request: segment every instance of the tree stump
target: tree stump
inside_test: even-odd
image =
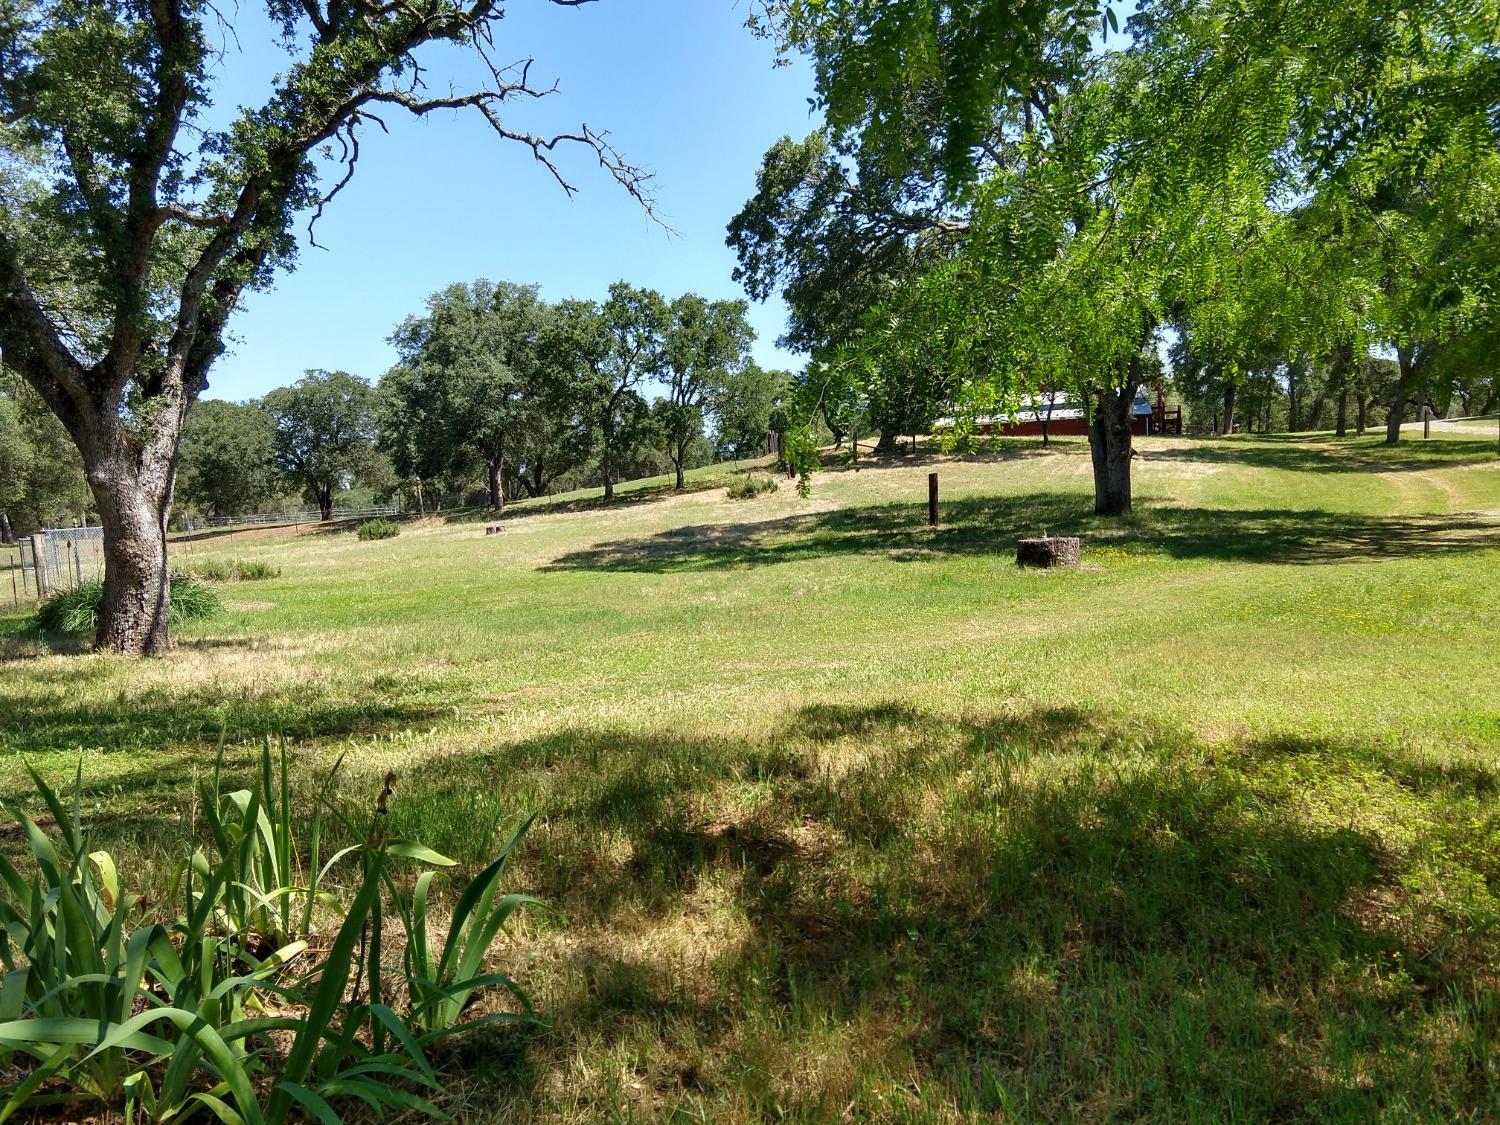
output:
[[[505,532],[505,528],[504,525],[490,525],[486,526],[485,530],[486,536]]]
[[[1022,539],[1018,543],[1016,562],[1021,566],[1048,568],[1063,566],[1077,566],[1080,561],[1080,539],[1075,537],[1054,537]]]

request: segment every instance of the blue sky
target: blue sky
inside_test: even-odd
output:
[[[581,191],[570,199],[522,146],[500,141],[477,116],[440,113],[419,121],[397,109],[383,114],[391,134],[366,129],[357,174],[317,224],[318,249],[303,243],[294,273],[280,275],[272,291],[250,295],[231,325],[232,344],[211,374],[208,397],[242,400],[294,380],[307,368],[343,369],[375,381],[394,361],[386,339],[401,318],[421,310],[426,295],[452,282],[482,278],[541,284],[544,297],[601,297],[611,281],[622,278],[674,295],[691,290],[711,297],[743,297],[731,276],[735,257],[724,245],[725,224],[752,193],[761,154],[782,135],[804,136],[816,123],[807,106],[813,80],[805,63],[775,69],[771,44],[756,39],[743,27],[747,0],[606,0],[576,8],[559,8],[543,0],[511,0],[496,36],[496,61],[535,57],[533,84],[561,83],[559,94],[510,109],[508,124],[533,132],[570,130],[582,122],[606,130],[627,158],[654,171],[660,215],[676,236],[647,221],[637,204],[580,150],[561,153],[560,164]],[[257,98],[286,58],[244,4],[237,44],[228,41],[220,112]],[[478,85],[482,74],[467,53],[446,48],[422,57],[431,94]],[[774,347],[786,314],[778,301],[750,307],[761,364],[800,367],[801,358]]]

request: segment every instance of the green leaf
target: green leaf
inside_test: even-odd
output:
[[[318,1120],[328,1125],[342,1125],[342,1119],[320,1095],[297,1083],[282,1081],[276,1086],[276,1092],[283,1092],[305,1108]]]
[[[423,845],[408,840],[391,840],[384,846],[387,854],[445,867],[456,866],[455,861]]]

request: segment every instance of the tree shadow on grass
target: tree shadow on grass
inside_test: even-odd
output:
[[[1101,540],[1122,549],[1177,558],[1282,563],[1317,563],[1374,560],[1500,547],[1500,516],[1488,513],[1392,516],[1373,516],[1317,509],[1229,509],[1141,505],[1132,517],[1114,522],[1087,515],[1085,499],[1073,493],[1039,492],[1006,497],[971,498],[942,504],[940,527],[927,527],[924,507],[912,504],[869,505],[762,521],[687,525],[636,538],[616,540],[565,554],[545,569],[659,573],[744,568],[851,554],[906,559],[944,555],[1011,554],[1018,538],[1045,533],[1082,536],[1087,544]]]
[[[508,502],[504,515],[497,517],[491,508],[476,508],[441,514],[445,522],[451,524],[506,523],[535,516],[620,509],[661,502],[672,498],[725,488],[732,479],[772,467],[764,459],[755,461],[718,463],[714,475],[688,478],[683,489],[678,490],[671,479],[658,483],[618,490],[613,498],[606,500],[601,494],[566,500],[545,497],[525,498]]]
[[[180,691],[119,703],[82,704],[67,700],[16,702],[0,694],[0,757],[9,763],[0,769],[0,800],[13,801],[37,814],[38,797],[22,761],[38,766],[54,787],[71,785],[74,768],[81,764],[82,793],[88,812],[88,827],[95,845],[130,863],[152,864],[169,854],[175,863],[184,833],[190,831],[198,782],[212,776],[218,751],[223,748],[226,788],[246,784],[256,768],[263,740],[288,741],[294,773],[306,778],[327,776],[340,755],[329,741],[429,727],[450,711],[379,699],[336,701],[292,691],[255,699],[226,699],[210,691]],[[0,842],[6,817],[0,813]]]
[[[574,1060],[630,1057],[659,1116],[705,1104],[738,1106],[737,1119],[833,1120],[883,1114],[876,1090],[919,1089],[926,1101],[900,1119],[918,1121],[1001,1113],[1041,1120],[1104,1116],[1159,1120],[1366,1120],[1399,1099],[1436,1119],[1481,1118],[1497,1104],[1492,1066],[1500,1011],[1480,995],[1500,957],[1481,887],[1500,883],[1500,863],[1482,843],[1497,815],[1491,778],[1475,764],[1409,762],[1397,746],[1276,736],[1211,752],[1182,730],[1081,705],[954,716],[895,701],[809,703],[753,739],[579,727],[414,764],[397,782],[390,829],[449,852],[441,827],[475,822],[479,796],[542,813],[511,881],[558,904],[572,921],[558,952],[516,971],[531,990],[547,989],[546,1027],[491,1034],[442,1056],[458,1085],[545,1114]],[[177,842],[187,820],[146,819],[167,800],[182,804],[200,759],[183,751],[111,780],[138,803],[100,825],[97,838]],[[572,1093],[579,1119],[601,1118],[610,1090],[583,1081]],[[1372,825],[1392,819],[1408,826],[1396,849]],[[352,721],[334,707],[316,720],[325,735]],[[494,841],[471,834],[466,862],[482,862]],[[1309,811],[1314,800],[1341,808],[1336,818]],[[728,913],[695,936],[704,911]]]
[[[1219,764],[1181,731],[1069,706],[959,719],[898,704],[816,704],[792,713],[765,739],[708,741],[593,730],[519,744],[462,765],[472,786],[494,771],[546,770],[553,797],[523,864],[526,886],[561,904],[582,934],[555,963],[549,1031],[528,1041],[534,1082],[582,1050],[630,1053],[663,1116],[701,1097],[749,1107],[740,1117],[824,1120],[832,1108],[870,1115],[869,1083],[920,1081],[937,1101],[931,1120],[1027,1105],[1035,1120],[1071,1118],[1094,1109],[1144,1119],[1363,1119],[1396,1096],[1430,1107],[1436,1118],[1496,1105],[1484,1060],[1495,1031],[1475,1025],[1474,990],[1498,960],[1494,935],[1441,887],[1420,888],[1422,854],[1444,854],[1453,888],[1500,875],[1494,862],[1476,853],[1471,804],[1443,819],[1450,778],[1431,788],[1394,749],[1257,743]],[[697,951],[671,921],[659,940],[689,944],[672,962],[655,960],[638,927],[690,907],[707,880],[729,889],[748,932]],[[1411,806],[1382,806],[1352,766],[1403,782]],[[1405,810],[1421,828],[1396,852],[1368,825]],[[1323,755],[1289,785],[1275,760],[1291,753]],[[1349,810],[1332,823],[1306,811],[1313,792]],[[1470,933],[1463,941],[1433,942],[1434,929]],[[687,988],[683,975],[696,954],[704,967]],[[834,1027],[852,1028],[851,1039],[827,1039]],[[848,1086],[851,1067],[869,1080]]]
[[[226,697],[213,690],[175,690],[142,698],[81,704],[73,698],[15,700],[0,696],[0,752],[65,752],[73,748],[86,748],[89,753],[143,751],[160,752],[164,747],[181,748],[192,755],[216,743],[222,733],[239,740],[267,737],[312,740],[376,733],[394,727],[428,723],[447,711],[374,697],[360,700],[329,700],[309,691],[289,691],[257,697]]]
[[[1493,439],[1445,438],[1439,443],[1405,440],[1392,447],[1371,436],[1336,438],[1328,434],[1257,434],[1227,437],[1199,437],[1175,448],[1144,449],[1147,462],[1231,463],[1261,468],[1310,473],[1374,473],[1424,471],[1495,460],[1496,447]]]

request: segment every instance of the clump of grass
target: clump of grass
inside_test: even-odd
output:
[[[357,538],[362,541],[370,541],[388,539],[397,536],[400,532],[400,528],[397,523],[380,518],[375,518],[360,525],[357,531]]]
[[[51,595],[39,605],[33,615],[32,623],[37,630],[44,633],[85,633],[93,631],[97,625],[99,607],[103,596],[103,581],[95,579],[68,590]],[[210,619],[223,612],[223,604],[214,588],[192,574],[173,572],[170,576],[170,622],[174,624],[186,621]]]
[[[729,499],[752,499],[761,495],[776,492],[779,486],[775,478],[765,473],[750,473],[728,485],[727,494]]]
[[[181,573],[212,582],[241,582],[271,579],[281,576],[281,569],[261,560],[223,559],[208,558],[190,561],[181,567]]]
[[[170,622],[174,622],[211,619],[223,612],[223,603],[212,586],[189,574],[175,572],[169,577],[170,595]]]
[[[33,623],[39,631],[50,633],[62,633],[85,632],[95,627],[98,609],[103,591],[101,580],[91,580],[71,589],[55,593],[40,603],[33,615]]]

